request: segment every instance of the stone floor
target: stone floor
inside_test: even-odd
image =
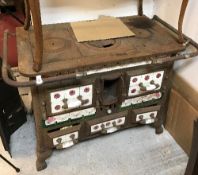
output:
[[[0,143],[0,152],[17,166],[21,169],[20,175],[73,175],[183,175],[185,170],[188,159],[187,155],[183,151],[177,144],[167,131],[160,135],[155,135],[154,129],[148,126],[133,128],[107,136],[94,139],[84,142],[66,150],[54,151],[53,155],[47,162],[48,168],[40,172],[36,172],[35,163],[36,159],[35,152],[35,135],[33,118],[29,116],[28,118],[28,122],[22,126],[19,130],[14,133],[11,140],[11,150],[13,159],[10,159],[7,153],[3,149],[2,145]],[[17,174],[13,169],[2,160],[0,158],[0,175],[13,175]]]

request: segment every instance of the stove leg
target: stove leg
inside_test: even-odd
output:
[[[157,118],[159,119],[155,121],[154,125],[155,129],[155,133],[158,134],[162,134],[163,132],[163,124],[161,123],[163,123],[161,118]]]
[[[42,112],[40,107],[39,96],[38,89],[36,88],[32,88],[32,93],[33,101],[32,99],[33,105],[33,109],[35,121],[36,138],[37,142],[37,158],[36,165],[37,171],[40,171],[46,168],[47,167],[46,160],[46,159],[50,157],[52,153],[52,148],[50,147],[50,143],[47,142],[49,142],[47,137],[47,133],[41,126],[42,117]]]
[[[161,125],[157,127],[155,127],[155,130],[156,134],[162,134],[163,132],[163,126]]]
[[[52,151],[50,148],[49,150],[41,151],[37,151],[37,158],[36,165],[37,171],[40,171],[46,168],[47,168],[47,166],[46,159],[50,157],[52,153]]]

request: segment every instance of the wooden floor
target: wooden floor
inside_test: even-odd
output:
[[[47,162],[48,164],[48,168],[40,173],[36,172],[35,163],[36,158],[35,155],[35,142],[34,123],[32,117],[28,117],[28,122],[19,129],[12,137],[11,144],[13,158],[11,161],[17,166],[21,168],[21,175],[33,175],[37,174],[48,175],[119,175],[183,175],[185,170],[188,159],[187,155],[183,151],[176,143],[166,130],[162,135],[155,135],[154,129],[148,126],[135,128],[130,129],[107,136],[98,138],[81,143],[69,149],[60,151],[55,151],[52,156]],[[14,175],[16,174],[13,169],[2,160],[0,158],[0,170],[2,175]],[[0,146],[0,151],[6,158],[10,159],[8,155],[4,152],[1,143]]]

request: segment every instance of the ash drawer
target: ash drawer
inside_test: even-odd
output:
[[[157,119],[161,106],[160,105],[156,105],[158,106],[155,106],[143,108],[132,110],[131,115],[132,124],[133,123],[148,124],[154,123]]]
[[[95,133],[107,134],[115,132],[121,128],[121,127],[125,125],[126,121],[126,120],[128,113],[129,112],[126,111],[122,112],[106,116],[93,120],[87,122],[89,129],[89,134],[97,134]]]
[[[79,138],[80,125],[75,125],[77,126],[66,127],[61,128],[57,131],[51,132],[48,133],[48,137],[49,136],[51,140],[51,144],[54,145],[52,146],[57,148],[55,149],[61,149],[70,147],[74,145],[78,142]]]

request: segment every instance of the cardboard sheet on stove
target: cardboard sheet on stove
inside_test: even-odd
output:
[[[119,19],[114,17],[105,16],[101,16],[100,18],[96,20],[88,21],[75,22],[71,23],[71,28],[72,26],[73,31],[78,42],[91,41],[102,40],[116,38],[127,37],[136,35]]]

